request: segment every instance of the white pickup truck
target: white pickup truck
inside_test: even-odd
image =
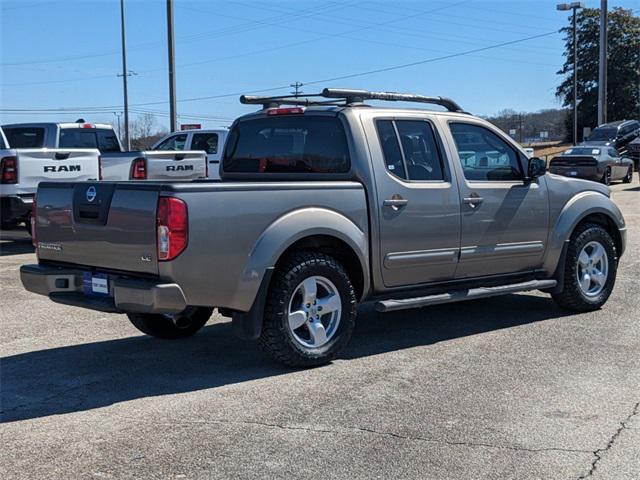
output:
[[[162,138],[152,146],[152,150],[163,151],[167,151],[202,150],[206,152],[208,164],[208,178],[216,180],[220,179],[219,168],[223,150],[229,130],[224,128],[217,129],[197,129],[174,132]]]
[[[2,127],[9,142],[15,148],[97,148],[101,155],[101,180],[111,181],[128,180],[151,180],[174,181],[207,178],[208,165],[206,155],[203,151],[182,151],[178,152],[168,151],[135,151],[127,152],[123,151],[119,140],[112,126],[107,124],[93,124],[79,120],[74,123],[27,123],[6,125]]]
[[[29,218],[32,208],[34,196],[40,181],[72,181],[97,180],[99,176],[99,158],[100,154],[97,149],[41,148],[11,148],[0,127],[0,215],[2,229],[13,228],[20,222],[25,222],[29,227]]]

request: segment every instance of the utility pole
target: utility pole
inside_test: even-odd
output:
[[[168,43],[168,54],[169,84],[170,117],[170,131],[177,131],[176,93],[175,68],[175,50],[174,27],[173,0],[167,0],[167,21]]]
[[[577,113],[577,29],[576,24],[577,10],[585,7],[582,2],[573,2],[570,4],[561,4],[557,5],[557,10],[572,10],[572,37],[573,59],[573,97],[572,101],[573,119],[573,136],[572,134],[573,145],[577,145],[578,141],[578,136],[577,132],[578,128]]]
[[[599,70],[598,93],[598,125],[606,123],[607,119],[607,23],[608,19],[607,4],[607,0],[601,0],[600,13],[599,55]]]
[[[294,88],[294,91],[290,92],[296,97],[302,94],[303,93],[300,89],[303,85],[301,82],[297,81],[296,82],[289,85],[293,88]]]
[[[120,0],[121,20],[121,31],[122,53],[122,71],[123,85],[124,107],[124,112],[125,146],[128,152],[130,149],[129,124],[128,99],[127,79],[128,75],[126,57],[126,44],[125,23],[124,0]]]

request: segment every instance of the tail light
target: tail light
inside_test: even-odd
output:
[[[36,195],[34,197],[32,205],[32,209],[30,219],[30,225],[32,240],[33,247],[37,247],[37,232],[36,228],[37,224],[37,206]]]
[[[205,178],[209,178],[209,161],[206,155],[205,156]]]
[[[289,115],[302,114],[306,111],[304,107],[285,107],[281,108],[271,108],[266,111],[267,115],[271,116],[280,115]]]
[[[5,184],[13,184],[17,183],[18,179],[17,157],[13,156],[8,156],[10,157],[5,157],[0,160],[0,183]]]
[[[147,167],[145,158],[137,158],[132,162],[130,175],[130,179],[145,180],[147,177]]]
[[[158,260],[163,261],[170,261],[177,257],[186,248],[188,240],[188,216],[186,203],[179,199],[174,197],[160,197],[158,202],[156,222],[157,226],[157,252]]]
[[[99,154],[98,159],[98,180],[103,180],[102,162],[102,158]]]

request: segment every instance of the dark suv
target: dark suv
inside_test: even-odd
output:
[[[640,121],[634,120],[622,120],[601,125],[594,129],[588,137],[581,144],[586,145],[612,146],[619,150],[627,145],[640,135]]]

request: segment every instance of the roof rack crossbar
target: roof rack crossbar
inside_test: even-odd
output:
[[[348,105],[361,104],[366,100],[399,101],[439,105],[445,107],[448,111],[466,113],[454,100],[444,97],[433,97],[413,94],[390,92],[375,92],[365,90],[326,88],[321,93],[313,94],[307,94],[300,96],[290,95],[265,97],[261,96],[243,95],[239,98],[242,104],[254,104],[261,105],[265,108],[276,108],[282,105],[310,106],[315,105],[344,106]]]

